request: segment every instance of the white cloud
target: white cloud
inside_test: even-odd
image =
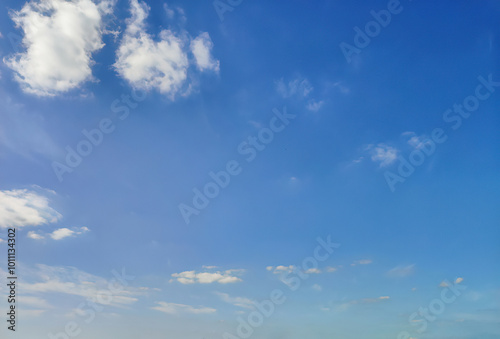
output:
[[[45,196],[39,193],[25,189],[18,189],[14,190],[10,190],[0,191],[0,228],[34,226],[57,222],[63,216],[49,206],[49,199]]]
[[[265,270],[272,271],[272,273],[277,274],[290,273],[297,269],[296,266],[292,265],[286,266],[280,265],[275,267],[271,266],[267,266]]]
[[[171,275],[174,278],[169,281],[171,282],[176,280],[182,284],[192,284],[197,283],[204,284],[208,284],[216,282],[222,284],[233,283],[243,281],[238,277],[245,271],[241,269],[231,269],[231,270],[212,272],[206,272],[186,271],[179,273],[175,273]]]
[[[205,307],[198,307],[198,308],[188,305],[172,303],[165,302],[159,301],[155,303],[159,305],[151,308],[165,313],[172,314],[186,313],[197,314],[208,314],[215,313],[216,309]]]
[[[416,149],[420,149],[426,146],[427,145],[429,145],[433,142],[427,136],[423,135],[419,136],[416,133],[409,131],[407,132],[402,133],[402,137],[403,136],[408,138],[407,142],[412,148]]]
[[[67,237],[70,237],[82,234],[89,231],[90,230],[86,227],[82,227],[75,229],[61,228],[54,231],[50,234],[50,237],[55,240],[60,240]]]
[[[393,277],[406,277],[412,275],[414,272],[414,264],[410,265],[404,266],[398,266],[388,271],[388,276]]]
[[[228,294],[220,292],[213,292],[217,295],[225,302],[242,308],[253,309],[254,309],[255,302],[247,298],[243,297],[232,297]]]
[[[311,268],[309,269],[308,269],[304,272],[307,274],[320,274],[321,272],[321,270],[317,268]]]
[[[44,236],[33,231],[29,231],[27,235],[29,239],[30,238],[36,240],[41,240],[45,238]]]
[[[332,273],[338,270],[338,269],[334,267],[329,266],[325,268],[326,272],[331,273]]]
[[[109,280],[90,274],[72,267],[58,267],[43,265],[37,265],[35,270],[29,270],[24,272],[24,283],[20,286],[23,296],[32,296],[37,297],[42,294],[58,293],[86,298],[100,304],[118,307],[122,307],[133,304],[138,301],[137,296],[145,294],[138,288],[133,288],[123,284],[110,273]],[[30,302],[41,302],[41,299],[31,299]],[[112,283],[113,288],[109,288]]]
[[[463,278],[459,277],[455,280],[455,284],[459,284],[459,283],[463,282]]]
[[[372,263],[372,260],[368,259],[361,259],[363,260],[358,260],[352,263],[351,266],[362,265],[367,265]]]
[[[99,50],[104,46],[101,35],[103,28],[103,15],[108,14],[112,5],[112,1],[103,0],[96,3],[90,0],[50,0],[38,1],[34,0],[26,3],[20,11],[12,11],[11,17],[17,27],[22,29],[24,33],[22,44],[26,47],[26,51],[4,58],[4,62],[15,72],[15,78],[21,85],[25,92],[41,96],[53,96],[78,87],[84,82],[92,79],[91,67],[93,63],[92,54]]]
[[[89,231],[90,230],[86,227],[82,227],[76,228],[76,227],[71,229],[67,228],[59,228],[48,234],[45,234],[37,233],[33,231],[28,232],[28,237],[32,239],[39,240],[45,239],[46,236],[48,236],[54,240],[60,240],[69,237],[73,237],[84,233]]]
[[[204,32],[192,41],[190,47],[195,59],[197,66],[201,71],[208,70],[212,70],[218,73],[220,64],[218,60],[214,60],[213,56],[211,55],[211,51],[213,47],[213,43],[208,33]]]
[[[130,0],[131,16],[127,21],[127,26],[120,45],[116,53],[117,60],[114,65],[119,75],[128,81],[133,87],[145,90],[155,89],[173,99],[177,94],[188,95],[191,89],[191,84],[187,85],[189,61],[187,53],[190,37],[183,29],[178,35],[170,30],[162,30],[159,34],[158,41],[153,40],[152,36],[146,32],[145,21],[148,16],[149,8],[145,3],[137,0]],[[212,44],[208,33],[202,33],[193,43],[196,50],[195,58],[200,69],[218,69],[219,63],[212,58],[210,51]]]
[[[371,155],[371,161],[378,163],[380,167],[385,167],[390,165],[396,160],[398,151],[394,147],[387,145],[383,143],[379,143],[379,144],[375,146],[373,145],[369,145],[365,148],[368,150]]]
[[[313,88],[308,79],[303,78],[299,77],[293,80],[292,80],[287,83],[282,78],[275,82],[277,92],[284,98],[288,98],[294,96],[302,98],[307,97],[309,93],[313,91]]]
[[[317,101],[313,99],[311,100],[310,100],[306,106],[306,108],[310,111],[316,112],[323,106],[324,102],[325,101]]]

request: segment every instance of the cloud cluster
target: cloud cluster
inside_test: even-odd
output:
[[[86,227],[80,227],[71,229],[67,228],[61,228],[57,229],[50,233],[46,235],[32,231],[28,232],[28,237],[35,240],[40,240],[45,239],[46,236],[48,236],[54,240],[60,240],[69,237],[74,237],[78,235],[80,235],[89,231],[90,230]]]
[[[15,80],[19,82],[24,91],[40,96],[53,96],[73,89],[85,82],[92,79],[91,67],[93,63],[92,55],[104,46],[102,40],[103,16],[109,13],[113,1],[105,0],[95,2],[88,0],[50,0],[38,1],[34,0],[26,3],[21,10],[11,12],[11,17],[17,27],[23,30],[24,35],[22,41],[25,51],[4,59],[5,64],[15,72]]]
[[[392,164],[397,158],[398,150],[393,147],[383,143],[380,143],[376,145],[368,145],[365,149],[370,153],[372,161],[379,164],[380,167],[386,167]]]
[[[146,30],[145,24],[150,8],[144,3],[137,0],[130,0],[131,16],[127,21],[127,26],[116,54],[117,59],[114,66],[120,76],[129,82],[133,87],[146,90],[155,89],[173,99],[177,94],[186,95],[190,93],[191,87],[187,82],[190,62],[188,55],[189,49],[194,56],[196,66],[200,71],[210,70],[219,72],[219,61],[213,59],[211,52],[213,44],[207,32],[203,33],[189,43],[190,37],[184,30],[177,34],[170,30],[162,30],[159,34],[157,42]]]
[[[197,283],[204,284],[208,284],[216,282],[222,284],[241,282],[243,280],[239,276],[245,271],[241,269],[230,269],[230,270],[211,272],[206,272],[186,271],[179,273],[175,273],[170,276],[174,277],[169,282],[177,281],[182,284],[192,284]]]
[[[35,226],[56,222],[63,217],[60,214],[49,205],[49,199],[45,196],[39,193],[25,189],[16,189],[14,190],[8,190],[0,191],[0,228],[16,227]]]

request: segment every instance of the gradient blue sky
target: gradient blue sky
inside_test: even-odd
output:
[[[0,179],[0,238],[6,239],[8,225],[17,226],[20,290],[18,331],[14,334],[1,325],[2,337],[38,339],[63,331],[66,324],[74,320],[82,330],[77,338],[222,338],[225,332],[236,334],[239,317],[246,318],[273,289],[281,289],[288,299],[250,337],[258,338],[397,338],[402,330],[419,339],[500,339],[499,208],[500,87],[493,87],[487,98],[456,128],[443,114],[476,93],[481,78],[500,81],[499,57],[500,1],[400,1],[400,12],[348,63],[339,46],[342,42],[354,45],[355,28],[374,20],[369,11],[387,9],[388,1],[243,1],[220,19],[211,1],[45,1],[45,9],[33,2],[2,1],[0,15]],[[178,204],[192,205],[193,188],[201,189],[212,180],[208,173],[222,171],[230,160],[236,160],[242,169],[208,206],[186,224]],[[341,246],[294,292],[275,275],[313,255],[318,239],[329,236]],[[64,164],[67,150],[86,138],[81,131],[94,129],[105,119],[111,119],[114,128],[61,182],[53,170],[54,161]],[[296,116],[250,163],[237,147],[266,128],[275,115],[273,108]],[[421,321],[409,322],[409,316],[441,296],[446,281],[468,287],[423,332],[416,332]],[[429,138],[437,127],[448,137],[392,192],[384,176],[389,171],[397,175],[401,159],[430,145]],[[79,305],[96,296],[121,268],[134,277],[88,324]],[[122,121],[115,102],[135,90],[148,94]],[[1,254],[0,265],[6,267],[6,254]],[[7,309],[2,295],[1,310]]]

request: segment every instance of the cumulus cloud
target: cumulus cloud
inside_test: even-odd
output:
[[[220,64],[219,61],[214,59],[211,53],[213,47],[213,43],[208,33],[204,32],[192,41],[190,47],[195,59],[197,67],[202,71],[207,70],[212,70],[218,72]]]
[[[398,151],[397,149],[384,143],[380,143],[375,146],[373,145],[367,145],[366,149],[371,155],[371,160],[376,163],[378,163],[380,167],[385,167],[391,165],[395,161],[397,157]]]
[[[14,190],[8,190],[0,191],[0,228],[16,227],[35,226],[56,222],[63,217],[60,214],[49,205],[49,199],[45,196],[39,193],[25,189],[16,189]]]
[[[245,271],[242,269],[230,269],[230,270],[211,272],[206,272],[186,271],[179,273],[175,273],[171,275],[174,279],[171,279],[170,282],[177,281],[183,284],[192,284],[197,283],[204,284],[208,284],[216,282],[221,284],[225,284],[239,282],[243,281],[239,276]]]
[[[195,314],[208,314],[215,313],[216,309],[211,308],[207,307],[198,307],[198,308],[188,305],[171,303],[159,301],[155,303],[159,306],[152,307],[152,309],[162,312],[170,314],[188,313]]]
[[[266,270],[270,271],[275,274],[291,273],[297,269],[296,266],[292,265],[286,266],[280,265],[275,267],[271,266],[267,266],[266,269]]]
[[[189,61],[188,55],[189,47],[191,47],[197,66],[201,71],[209,69],[219,71],[219,62],[212,57],[210,51],[213,45],[208,34],[204,32],[190,44],[189,34],[182,30],[178,35],[170,30],[162,30],[159,34],[157,41],[146,30],[145,24],[150,8],[144,3],[137,0],[130,0],[131,16],[127,21],[127,26],[116,54],[117,59],[114,65],[119,75],[128,81],[133,87],[145,90],[155,89],[173,99],[177,94],[188,95],[191,89],[191,85],[187,84]]]
[[[93,63],[92,55],[103,47],[102,36],[104,15],[110,13],[113,1],[109,0],[103,0],[94,2],[90,0],[50,0],[38,1],[34,0],[26,3],[21,10],[11,12],[11,17],[17,28],[22,29],[24,34],[22,44],[25,48],[25,52],[17,53],[4,59],[5,64],[13,70],[15,80],[20,83],[25,92],[41,96],[53,96],[76,88],[85,82],[92,79],[91,67]]]

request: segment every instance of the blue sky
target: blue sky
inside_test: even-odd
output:
[[[500,103],[499,32],[500,2],[491,0],[475,3],[463,1],[354,1],[168,1],[56,0],[19,2],[6,0],[0,12],[0,202],[0,248],[6,248],[7,228],[16,227],[20,284],[17,332],[0,329],[7,338],[144,338],[244,338],[335,338],[500,339],[499,211],[498,107]],[[324,260],[317,257],[318,238],[339,244]],[[7,308],[5,283],[0,284],[2,310]],[[6,278],[7,256],[2,254],[0,273]],[[269,317],[259,306],[273,304]],[[274,290],[282,293],[282,299],[270,298]]]

